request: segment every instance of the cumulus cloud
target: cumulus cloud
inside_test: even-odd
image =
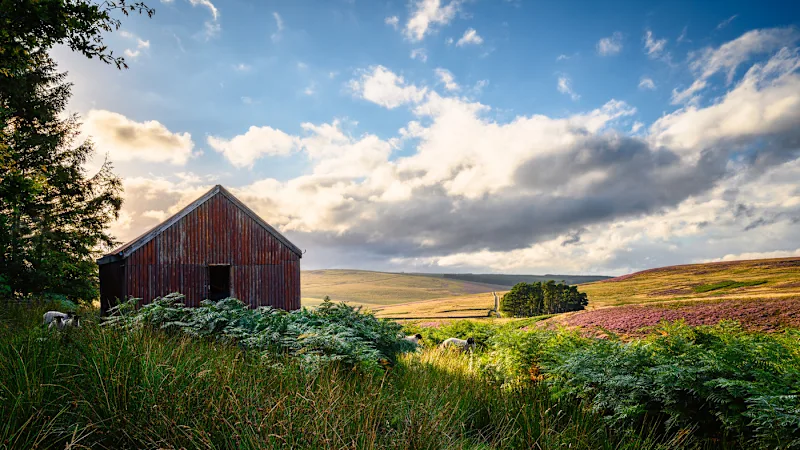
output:
[[[194,154],[194,145],[190,133],[174,133],[158,121],[137,122],[117,113],[104,110],[89,110],[82,128],[82,132],[89,136],[96,145],[96,150],[101,154],[108,154],[112,161],[143,161],[168,163],[176,165],[185,165]]]
[[[673,104],[679,104],[690,100],[708,85],[708,79],[720,72],[725,73],[727,84],[731,83],[738,67],[757,55],[770,53],[797,42],[800,36],[794,28],[770,28],[772,29],[752,30],[733,40],[716,47],[709,47],[689,54],[690,68],[696,77],[691,86],[683,90],[674,89],[672,97]]]
[[[268,126],[259,127],[251,126],[245,134],[239,135],[231,139],[226,139],[215,136],[208,136],[207,141],[208,145],[218,152],[223,154],[235,167],[249,167],[259,158],[265,155],[287,155],[297,147],[296,139],[282,131],[274,129]]]
[[[483,38],[479,35],[475,29],[469,27],[464,33],[460,39],[456,42],[456,46],[475,45],[479,45],[483,43]]]
[[[622,42],[623,36],[621,32],[614,32],[612,36],[603,38],[599,40],[596,46],[598,54],[605,56],[613,55],[618,54],[621,50],[623,46]],[[563,59],[567,59],[566,55],[561,55],[566,57]]]
[[[640,88],[638,89],[647,90],[655,90],[656,86],[654,82],[651,78],[647,77],[642,77],[638,86]]]
[[[346,131],[354,126],[341,123],[303,124],[299,136],[271,128],[268,136],[241,147],[249,150],[277,134],[312,161],[308,174],[285,180],[266,178],[231,190],[308,253],[304,258],[304,267],[358,266],[400,270],[490,270],[514,272],[578,272],[613,273],[728,255],[786,250],[786,242],[800,242],[800,190],[796,184],[800,176],[800,75],[800,55],[788,48],[753,66],[714,104],[703,108],[696,106],[676,109],[647,127],[633,122],[637,110],[619,99],[582,113],[561,116],[521,115],[505,120],[487,104],[420,88],[380,65],[363,70],[352,84],[357,96],[387,107],[406,106],[412,117],[393,138]],[[155,221],[156,211],[171,211],[181,199],[175,192],[195,192],[201,181],[179,188],[176,181],[153,180],[153,187],[134,193],[159,199],[127,211],[133,234],[141,220]],[[744,231],[760,217],[768,218],[755,229]]]
[[[445,4],[440,0],[418,0],[413,4],[411,15],[404,29],[405,34],[411,41],[420,41],[424,39],[425,35],[431,33],[436,26],[446,25],[452,21],[459,10],[461,6],[462,0],[451,0]]]
[[[412,84],[407,84],[403,77],[396,74],[385,67],[378,65],[359,72],[361,77],[350,81],[349,86],[353,93],[359,97],[387,108],[392,109],[405,104],[419,102],[426,96],[427,88],[419,88]]]
[[[562,93],[570,96],[573,101],[577,101],[580,97],[572,88],[570,78],[566,76],[559,76],[557,83],[557,87],[558,91]]]
[[[442,68],[435,69],[435,73],[439,80],[444,86],[447,91],[458,91],[461,87],[455,82],[455,78],[453,74],[447,70]]]

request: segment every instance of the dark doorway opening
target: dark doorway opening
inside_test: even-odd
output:
[[[214,265],[208,267],[209,275],[209,300],[215,301],[230,297],[230,265]]]

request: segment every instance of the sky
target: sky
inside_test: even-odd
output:
[[[222,184],[304,251],[303,269],[350,268],[391,271],[604,274],[615,275],[658,266],[708,261],[800,255],[800,3],[787,1],[582,1],[476,0],[346,1],[148,0],[155,17],[130,16],[105,42],[130,65],[122,71],[57,47],[52,54],[74,85],[69,111],[82,117],[82,137],[93,140],[97,155],[86,165],[89,173],[107,158],[123,180],[125,204],[111,231],[123,243],[154,226],[216,184]]]

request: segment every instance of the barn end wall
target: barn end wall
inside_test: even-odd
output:
[[[234,203],[218,192],[171,226],[137,249],[124,259],[124,275],[125,295],[143,299],[142,304],[172,292],[180,292],[186,296],[186,306],[198,306],[209,294],[208,265],[231,265],[231,296],[240,299],[252,307],[271,306],[289,310],[300,309],[300,256],[296,254]]]

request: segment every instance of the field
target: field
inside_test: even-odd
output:
[[[379,317],[410,320],[417,319],[475,318],[486,318],[490,310],[494,309],[494,299],[491,292],[462,296],[458,296],[383,306],[372,307],[371,310]],[[506,291],[496,291],[500,298]]]
[[[329,296],[332,301],[372,307],[458,296],[502,290],[507,287],[466,281],[416,275],[355,270],[316,270],[302,272],[301,279],[302,305],[307,306],[317,306],[325,296]]]
[[[771,299],[800,297],[800,258],[789,258],[723,262],[663,267],[644,271],[607,280],[581,285],[580,290],[589,294],[589,309],[594,309],[614,306],[671,302],[691,302],[701,300],[756,299]]]

